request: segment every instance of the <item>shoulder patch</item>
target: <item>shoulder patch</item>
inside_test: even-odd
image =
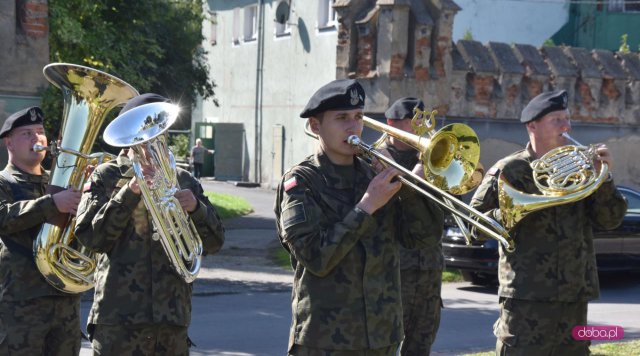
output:
[[[283,210],[282,215],[282,226],[284,230],[290,227],[307,221],[306,214],[303,202],[298,202],[288,206]]]
[[[487,173],[488,175],[495,176],[500,170],[499,168],[494,166],[495,167],[491,167]]]
[[[284,188],[285,192],[297,186],[298,183],[297,180],[296,176],[292,176],[292,177],[285,181],[284,184]]]

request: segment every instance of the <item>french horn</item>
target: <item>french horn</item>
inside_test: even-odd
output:
[[[570,137],[566,132],[561,135],[574,144],[558,147],[548,152],[538,159],[531,162],[534,183],[542,194],[529,194],[516,190],[501,173],[498,182],[498,196],[503,225],[506,229],[511,230],[528,214],[541,209],[574,202],[584,199],[592,194],[601,186],[608,176],[608,166],[603,161],[598,175],[594,162],[596,156],[597,145],[584,146]]]

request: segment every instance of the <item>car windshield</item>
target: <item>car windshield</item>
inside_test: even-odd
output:
[[[626,198],[628,202],[628,212],[639,213],[640,213],[640,195],[636,192],[630,190],[624,189],[620,189],[620,191]]]

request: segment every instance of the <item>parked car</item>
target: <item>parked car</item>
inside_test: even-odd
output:
[[[628,208],[622,223],[618,228],[608,231],[594,230],[594,246],[596,253],[597,264],[599,272],[622,271],[640,271],[640,193],[630,188],[618,186],[619,191],[627,198]],[[451,218],[446,218],[443,236],[443,251],[447,267],[460,270],[464,279],[478,285],[497,285],[498,257],[498,242],[492,239],[485,241],[475,241],[470,245],[466,245],[465,240],[460,231]]]

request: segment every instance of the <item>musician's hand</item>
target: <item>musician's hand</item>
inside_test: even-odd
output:
[[[382,172],[387,166],[388,168],[388,164],[382,161],[375,157],[373,157],[372,160],[371,167],[378,173]],[[387,149],[381,149],[376,151],[378,152],[384,156],[394,161],[393,157],[391,155]]]
[[[59,212],[64,213],[69,213],[76,216],[78,206],[81,198],[82,193],[74,188],[70,188],[62,191],[52,195],[53,200],[55,205]]]
[[[373,178],[361,200],[356,206],[369,214],[373,214],[377,210],[386,204],[401,188],[401,182],[392,179],[401,174],[396,168],[389,167],[384,170]]]
[[[596,167],[596,171],[599,173],[601,169],[601,162],[605,162],[608,166],[608,170],[611,171],[613,170],[613,159],[611,153],[608,148],[605,144],[601,144],[596,148],[597,157],[594,161]]]
[[[190,213],[196,210],[198,206],[198,201],[195,197],[192,191],[188,189],[184,189],[177,191],[174,195],[178,200],[183,209]]]
[[[128,184],[129,188],[136,194],[140,196],[141,192],[137,179],[138,178],[134,176],[129,182]]]

